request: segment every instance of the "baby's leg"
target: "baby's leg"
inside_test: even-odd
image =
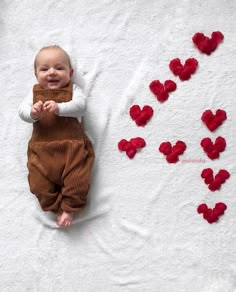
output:
[[[56,156],[52,159],[52,155],[57,154],[57,148],[55,143],[31,142],[30,141],[28,151],[28,164],[27,164],[29,172],[28,178],[31,192],[36,195],[43,210],[48,211],[57,212],[57,211],[61,204],[62,197],[61,190],[61,186],[62,182],[60,180],[61,172],[63,168],[63,161],[61,161],[60,157]],[[56,168],[55,165],[55,160],[56,162]],[[61,162],[61,165],[58,163]]]
[[[89,189],[90,183],[90,179],[91,171],[94,159],[94,154],[91,142],[84,138],[79,140],[68,143],[67,154],[67,160],[66,166],[64,170],[62,179],[63,183],[63,186],[61,190],[62,193],[61,208],[63,211],[61,215],[59,215],[58,222],[58,226],[69,226],[72,224],[74,212],[77,212],[81,210],[85,207],[87,199],[87,194]]]
[[[50,211],[55,212],[61,204],[62,196],[61,192],[49,178],[45,175],[40,170],[36,165],[28,163],[29,167],[29,173],[28,177],[30,189],[33,194],[35,194],[40,204],[42,209],[45,211]]]

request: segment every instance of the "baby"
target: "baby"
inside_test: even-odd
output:
[[[31,192],[36,196],[41,206],[44,211],[53,211],[57,216],[57,225],[61,227],[71,226],[73,219],[73,214],[85,207],[87,195],[89,189],[91,172],[94,160],[94,153],[92,145],[90,141],[84,132],[79,120],[86,110],[86,99],[81,90],[77,85],[73,84],[71,80],[73,72],[69,56],[63,49],[58,46],[43,47],[36,56],[34,64],[34,69],[38,84],[34,85],[33,89],[20,105],[19,112],[20,117],[25,121],[33,124],[33,129],[32,136],[28,144],[28,179]]]

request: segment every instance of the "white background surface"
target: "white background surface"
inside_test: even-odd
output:
[[[0,167],[1,171],[0,230],[0,292],[27,291],[82,291],[158,291],[162,292],[203,291],[236,291],[236,182],[235,162],[236,130],[235,102],[236,84],[235,58],[236,36],[235,22],[236,14],[236,2],[232,0],[207,1],[173,0],[163,1],[147,0],[112,1],[108,0],[50,1],[3,0],[0,4],[0,57],[1,87],[0,134],[1,144]],[[52,215],[42,212],[28,188],[26,163],[26,150],[32,127],[18,118],[18,106],[36,81],[33,72],[33,60],[40,47],[57,43],[67,50],[77,64],[77,71],[82,72],[88,97],[88,110],[85,120],[85,126],[93,140],[96,156],[88,207],[76,217],[73,227],[66,230],[57,229]],[[197,31],[209,35],[218,29],[226,37],[211,56],[202,55],[194,46],[191,39]],[[182,82],[171,73],[168,67],[170,60],[178,57],[183,61],[191,56],[199,61],[199,68],[189,81]],[[210,192],[200,176],[202,170],[210,166],[217,173],[219,169],[227,169],[231,176],[218,192]],[[176,81],[177,89],[164,104],[160,104],[149,90],[149,84],[154,78],[164,82],[167,78]],[[175,142],[182,139],[187,145],[187,149],[176,165],[168,164],[158,148],[162,141]],[[202,138],[209,137],[213,139],[221,135],[227,140],[227,147],[218,160],[210,161],[199,145]],[[196,211],[197,206],[205,201],[211,208],[220,200],[229,207],[217,224],[208,224]],[[201,123],[201,113],[208,108],[214,111],[219,108],[224,109],[229,117],[218,130],[212,133]],[[154,109],[154,118],[144,127],[137,127],[127,114],[132,104],[149,105]],[[117,149],[117,143],[123,138],[129,139],[138,136],[143,137],[148,145],[131,160]],[[183,159],[203,159],[202,163],[183,163]]]

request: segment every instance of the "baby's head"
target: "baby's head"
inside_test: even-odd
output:
[[[42,48],[35,57],[34,66],[35,75],[37,79],[40,86],[46,89],[56,89],[65,87],[70,81],[73,74],[73,70],[71,64],[69,56],[63,49],[56,45],[54,46],[50,46]]]

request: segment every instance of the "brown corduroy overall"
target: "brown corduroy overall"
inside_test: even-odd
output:
[[[94,153],[92,145],[79,122],[76,118],[68,117],[61,117],[49,112],[43,112],[41,118],[33,124],[33,133],[28,145],[28,161],[27,165],[29,172],[28,178],[31,192],[36,195],[43,210],[57,212],[61,210],[69,212],[80,211],[86,204],[87,195],[90,184],[90,177],[94,159]],[[45,101],[52,100],[56,101],[57,103],[71,101],[73,89],[71,81],[68,86],[57,90],[43,89],[38,84],[33,87],[33,104],[40,100],[44,103]]]

